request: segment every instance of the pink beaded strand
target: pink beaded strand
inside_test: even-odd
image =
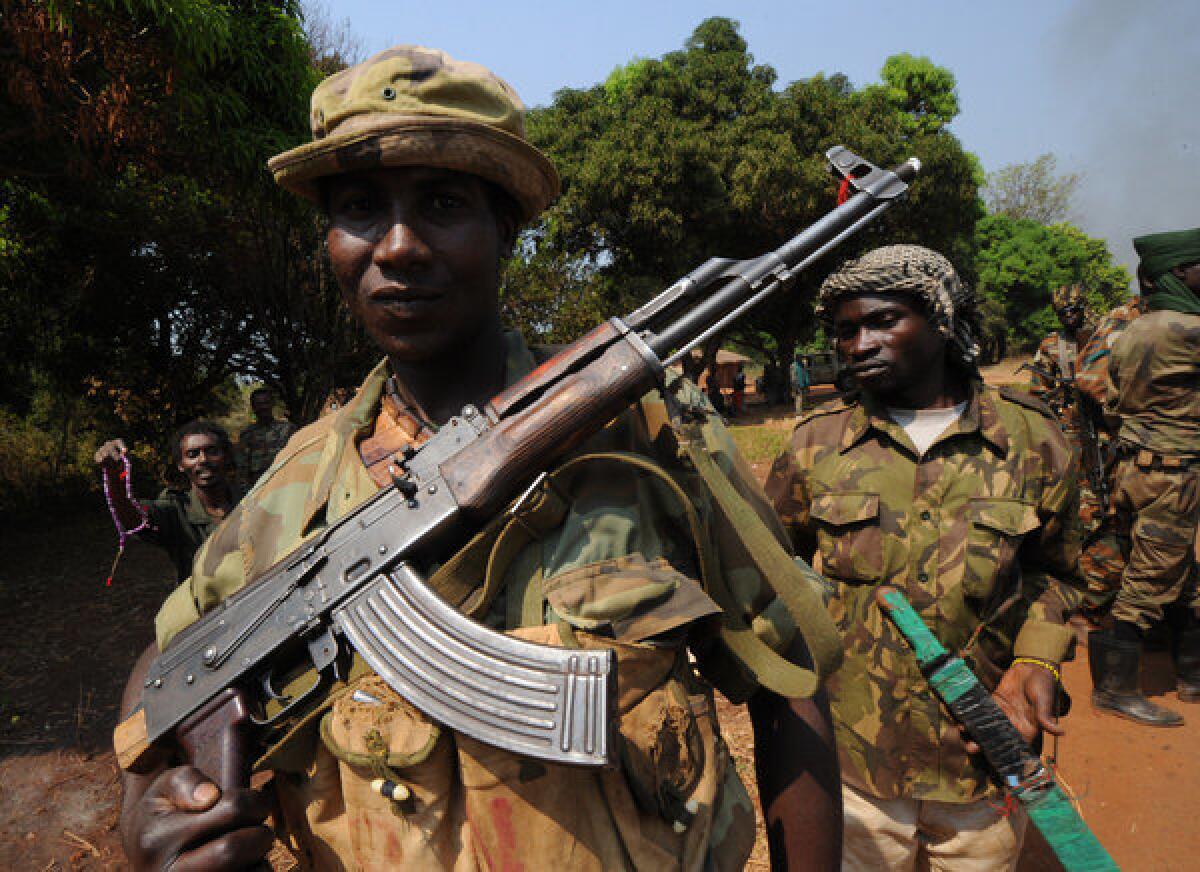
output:
[[[114,505],[110,488],[109,475],[107,471],[102,471],[102,484],[107,505],[119,538],[119,546],[106,581],[106,586],[111,586],[118,563],[125,549],[128,538],[149,526],[149,517],[134,496],[132,489],[131,462],[126,452],[122,452],[121,456],[123,467],[118,476],[125,481],[126,495],[130,503],[137,508],[141,516],[141,522],[134,528],[126,529],[122,524]]]

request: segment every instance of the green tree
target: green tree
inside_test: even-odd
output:
[[[1026,350],[1033,348],[1045,334],[1059,327],[1050,303],[1053,290],[1061,285],[1078,282],[1085,286],[1090,307],[1102,313],[1127,298],[1131,279],[1124,267],[1115,265],[1105,242],[1088,236],[1072,225],[1064,223],[1046,226],[1030,219],[994,214],[981,219],[976,226],[977,258],[980,291],[992,306],[1003,310],[1008,342]]]
[[[1014,218],[1027,219],[1046,225],[1067,221],[1070,216],[1073,198],[1079,187],[1081,176],[1075,173],[1057,174],[1057,160],[1053,154],[1047,153],[1030,162],[1010,164],[988,175],[983,192],[984,199],[989,212]]]
[[[865,246],[914,239],[944,251],[970,274],[973,226],[980,209],[976,194],[981,179],[978,164],[944,128],[957,107],[953,75],[923,59],[899,56],[885,65],[885,82],[856,91],[844,76],[818,75],[777,90],[775,70],[755,62],[734,21],[716,17],[702,22],[681,49],[658,59],[638,59],[614,71],[602,85],[558,91],[552,105],[529,114],[530,137],[553,158],[564,179],[564,195],[546,217],[533,241],[544,262],[561,264],[591,286],[599,311],[612,312],[631,309],[710,256],[751,257],[778,246],[835,205],[835,188],[822,153],[840,142],[885,165],[918,154],[927,168],[908,200],[853,243],[806,274],[795,286],[739,323],[727,337],[772,366],[785,368],[797,343],[813,336],[812,302],[821,277],[843,257]]]
[[[152,0],[0,0],[0,73],[9,85],[0,92],[0,168],[0,342],[8,352],[0,363],[0,408],[52,433],[93,427],[161,445],[167,432],[190,416],[220,413],[231,380],[260,339],[266,321],[256,309],[264,294],[250,283],[263,275],[261,234],[278,228],[260,219],[276,196],[263,168],[267,157],[304,138],[307,127],[305,96],[318,78],[293,0],[233,0],[220,4],[191,0],[166,4]],[[303,247],[316,251],[315,223],[308,212],[311,240]]]

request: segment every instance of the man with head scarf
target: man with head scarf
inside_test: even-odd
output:
[[[579,463],[551,473],[555,485],[512,507],[504,544],[487,554],[488,586],[472,572],[439,594],[490,627],[542,644],[610,648],[617,657],[614,765],[601,770],[545,763],[489,745],[433,722],[358,660],[346,681],[267,750],[258,768],[272,770],[279,834],[307,869],[740,869],[755,839],[754,810],[718,731],[711,685],[698,675],[691,657],[726,690],[750,701],[763,803],[778,861],[792,868],[831,869],[837,865],[840,808],[829,715],[812,700],[790,700],[761,688],[742,662],[709,641],[718,608],[698,580],[697,547],[719,554],[719,572],[736,577],[736,600],[760,645],[806,657],[796,631],[761,576],[733,550],[719,550],[737,525],[716,523],[716,506],[681,467],[663,396],[656,391],[625,411],[571,456]],[[509,85],[485,68],[427,48],[400,45],[324,81],[312,95],[313,140],[270,161],[277,183],[320,204],[328,218],[328,251],[346,305],[385,356],[351,401],[298,433],[196,559],[191,577],[165,603],[156,620],[158,640],[136,668],[125,697],[126,712],[139,697],[145,664],[188,626],[295,548],[310,533],[336,523],[388,485],[405,457],[466,408],[478,409],[550,356],[500,325],[499,275],[519,230],[557,196],[560,180],[548,159],[525,139],[521,103]],[[148,774],[126,774],[121,832],[133,868],[242,869],[267,852],[273,833],[262,825],[270,804],[258,790],[221,790],[198,770],[174,758]],[[764,496],[696,387],[674,379],[662,389],[711,433],[714,458],[771,521]]]
[[[964,656],[1028,740],[1036,742],[1043,730],[1058,734],[1059,665],[1070,652],[1072,636],[1063,619],[1078,597],[1061,582],[1070,577],[1077,554],[1075,495],[1070,449],[1049,408],[1024,393],[986,387],[979,378],[976,300],[945,257],[921,246],[893,245],[871,251],[834,272],[821,287],[818,311],[857,390],[800,418],[788,448],[775,462],[766,486],[798,549],[834,586],[828,608],[844,637],[845,662],[828,684],[842,768],[845,817],[844,870],[1012,869],[1019,851],[1026,818],[995,803],[1000,791],[924,680],[911,650],[874,602],[875,589],[887,583],[901,589],[947,648]]]
[[[1149,283],[1145,295],[1146,314],[1131,322],[1112,348],[1109,365],[1108,410],[1119,419],[1118,454],[1113,506],[1119,527],[1128,538],[1129,553],[1112,613],[1113,629],[1090,634],[1089,645],[1094,684],[1093,703],[1098,708],[1154,727],[1182,724],[1182,716],[1148,700],[1141,691],[1140,668],[1144,634],[1171,612],[1178,697],[1183,702],[1200,702],[1200,594],[1197,590],[1195,548],[1200,512],[1200,233],[1200,229],[1147,235],[1133,240],[1141,260],[1139,271]]]

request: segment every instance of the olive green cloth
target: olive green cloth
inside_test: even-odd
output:
[[[1120,420],[1119,439],[1127,445],[1166,455],[1200,456],[1200,315],[1160,309],[1141,316],[1128,325],[1113,346],[1108,364],[1110,383],[1107,395],[1108,412]]]
[[[1187,314],[1200,315],[1200,297],[1171,272],[1172,268],[1200,263],[1200,228],[1145,235],[1134,239],[1133,244],[1141,260],[1141,269],[1155,284],[1156,290],[1146,296],[1150,310],[1171,310]]]
[[[191,573],[193,560],[196,552],[217,526],[218,521],[208,514],[195,488],[186,490],[166,488],[153,500],[140,502],[149,519],[149,526],[137,534],[140,539],[160,547],[166,551],[176,571],[177,581],[184,581]],[[234,487],[232,497],[234,504],[241,499],[241,491]]]

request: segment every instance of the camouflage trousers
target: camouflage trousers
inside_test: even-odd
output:
[[[1096,612],[1105,612],[1111,607],[1120,587],[1129,548],[1128,535],[1122,535],[1114,513],[1106,511],[1099,497],[1086,484],[1080,487],[1080,515],[1084,536],[1079,562],[1080,574],[1087,587],[1085,597],[1088,608]]]
[[[1128,558],[1112,613],[1113,618],[1147,630],[1164,617],[1164,607],[1177,603],[1200,615],[1200,590],[1197,586],[1196,553],[1197,527],[1200,522],[1200,468],[1169,469],[1139,464],[1133,459],[1125,459],[1118,465],[1113,501],[1118,536],[1127,531],[1129,545]]]

